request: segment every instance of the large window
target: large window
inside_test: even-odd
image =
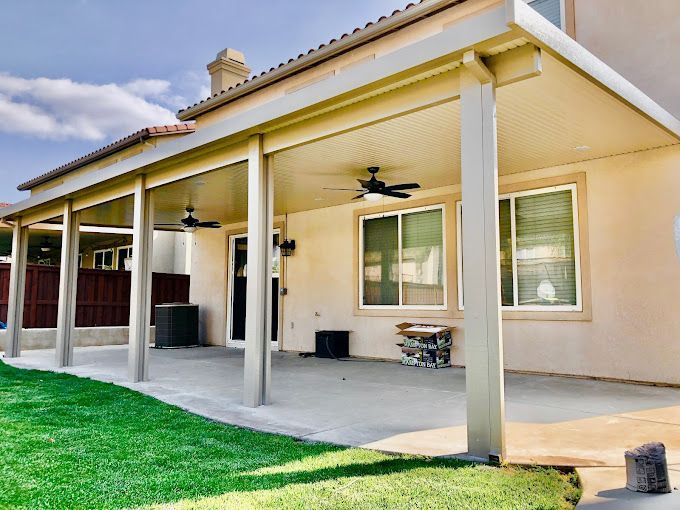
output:
[[[360,308],[446,309],[445,270],[444,205],[437,205],[360,217],[360,258]]]
[[[576,184],[572,184],[503,195],[499,196],[499,251],[502,306],[507,309],[538,311],[582,311],[578,224],[578,214]],[[459,262],[459,309],[463,310],[463,297],[462,274],[464,267],[462,259],[462,229],[458,228]],[[458,225],[462,224],[462,207],[460,201],[457,205]]]

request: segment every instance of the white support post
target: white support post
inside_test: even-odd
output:
[[[248,225],[247,280],[244,377],[244,388],[243,401],[246,406],[253,407],[268,404],[270,400],[271,354],[271,342],[269,337],[271,317],[271,279],[273,224],[273,177],[263,153],[263,141],[261,135],[253,135],[249,141],[248,184]]]
[[[20,356],[24,303],[29,232],[27,227],[22,227],[22,220],[19,216],[14,224],[13,232],[9,292],[7,319],[5,357],[16,357]]]
[[[472,49],[464,54],[461,74],[461,163],[463,212],[462,216],[465,353],[466,371],[468,452],[470,456],[486,460],[501,460],[505,457],[503,345],[502,339],[499,254],[498,205],[498,180],[495,78]]]
[[[62,240],[57,327],[56,346],[56,367],[72,366],[73,362],[73,333],[75,326],[77,281],[79,266],[78,262],[79,240],[80,212],[73,212],[72,200],[67,199],[64,206]]]
[[[131,280],[131,294],[129,332],[128,370],[130,382],[138,382],[148,380],[148,364],[150,337],[152,268],[153,233],[154,221],[153,198],[152,191],[146,189],[146,176],[138,175],[135,182],[133,233],[133,246]]]

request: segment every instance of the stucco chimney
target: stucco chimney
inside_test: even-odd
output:
[[[208,64],[207,68],[211,77],[211,95],[215,95],[227,90],[231,87],[244,82],[249,75],[251,70],[246,65],[244,54],[236,49],[228,48],[218,53],[215,61]]]

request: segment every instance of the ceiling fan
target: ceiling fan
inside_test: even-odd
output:
[[[380,168],[378,167],[370,167],[367,169],[371,176],[370,180],[357,179],[363,189],[322,188],[327,190],[346,191],[356,191],[362,193],[352,198],[353,200],[363,198],[368,201],[375,201],[379,200],[384,196],[399,198],[409,198],[411,194],[400,192],[403,190],[407,190],[420,188],[420,185],[416,183],[406,183],[387,186],[386,183],[377,179],[376,175]]]
[[[193,217],[194,208],[190,206],[185,209],[188,214],[186,218],[182,218],[179,223],[166,223],[156,224],[156,226],[180,226],[184,232],[190,233],[195,231],[199,228],[221,228],[221,224],[217,221],[201,221],[197,218]]]

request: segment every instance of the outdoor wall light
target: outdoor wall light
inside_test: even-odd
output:
[[[286,238],[283,243],[279,245],[280,251],[281,256],[287,257],[292,255],[294,250],[295,250],[296,245],[295,240],[289,240]]]

